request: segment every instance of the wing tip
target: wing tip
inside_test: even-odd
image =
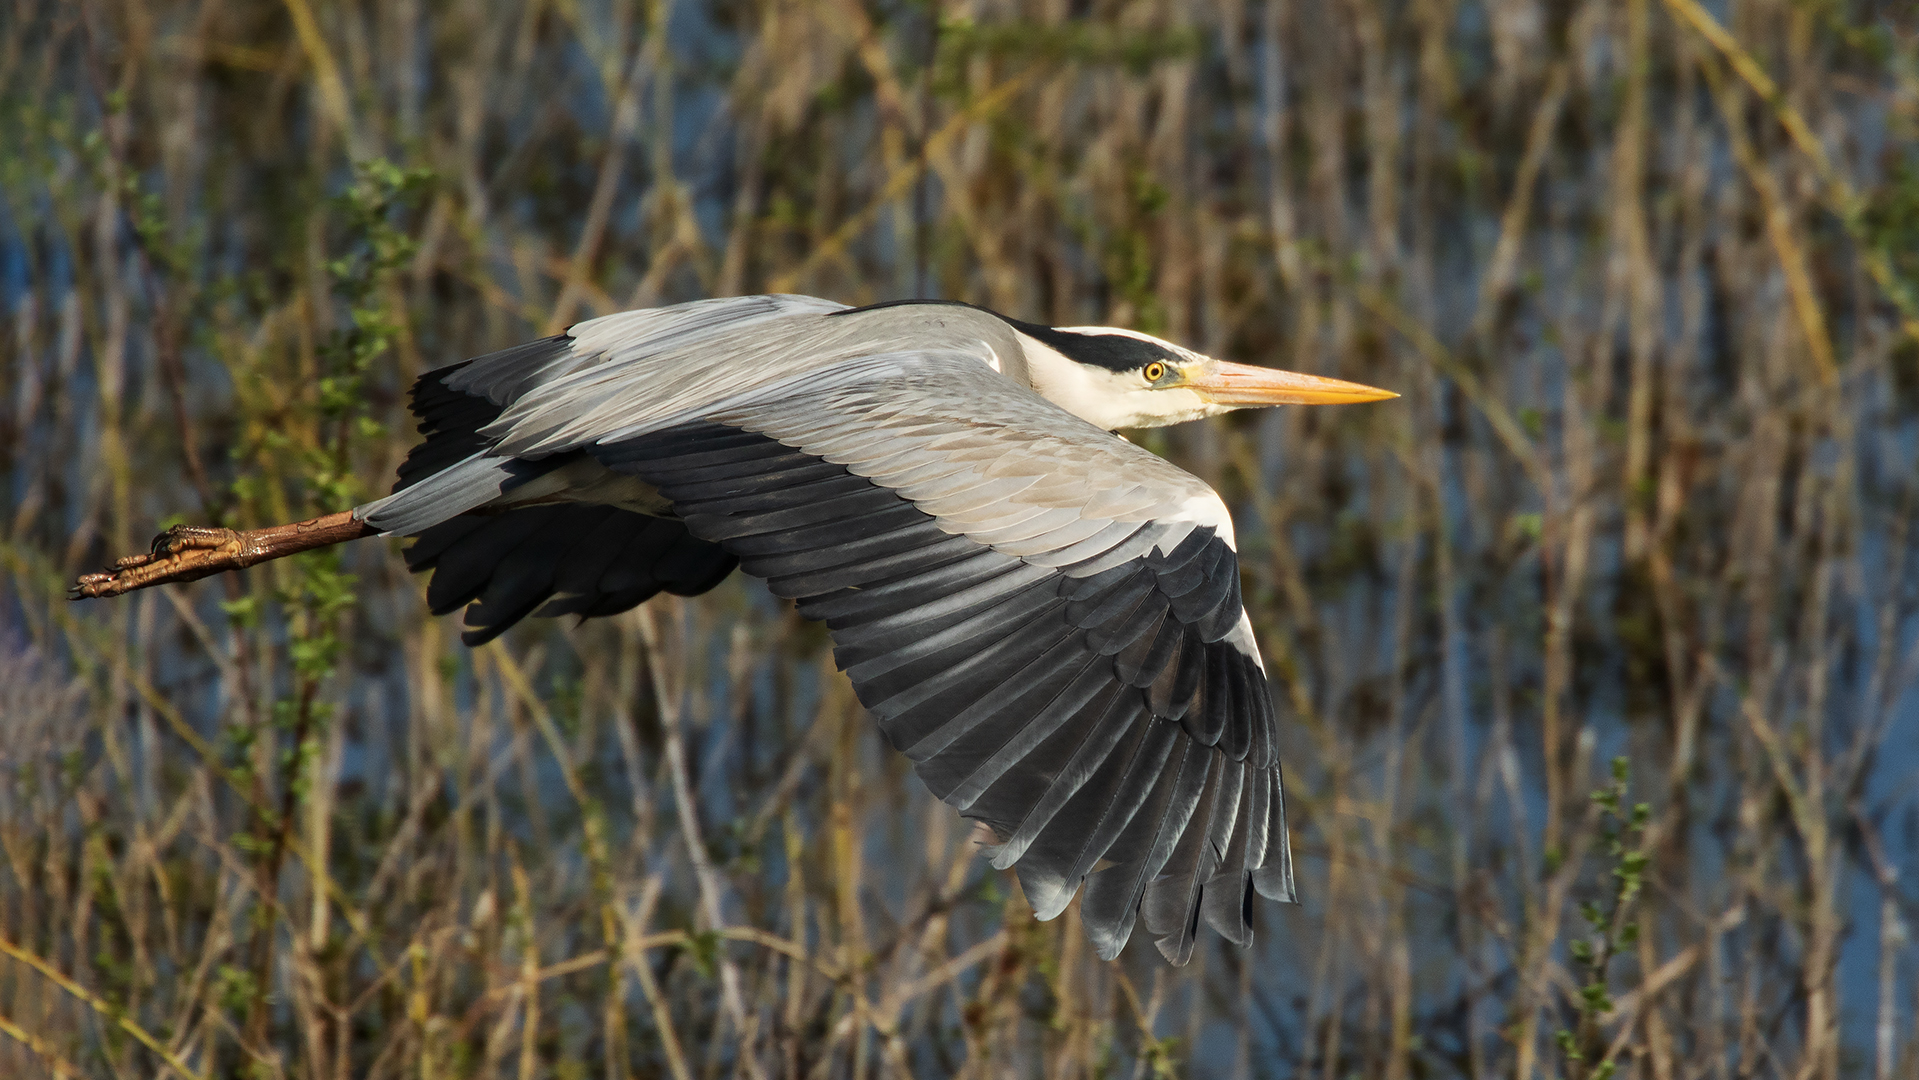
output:
[[[1263,867],[1250,872],[1252,887],[1264,898],[1277,902],[1296,905],[1300,902],[1290,865]]]

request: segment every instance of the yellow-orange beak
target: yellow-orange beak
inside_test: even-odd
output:
[[[1193,365],[1185,374],[1184,384],[1215,404],[1238,406],[1291,404],[1311,405],[1360,403],[1397,398],[1397,393],[1350,382],[1311,375],[1221,361]]]

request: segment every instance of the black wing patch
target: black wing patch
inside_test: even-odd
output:
[[[714,587],[737,567],[738,559],[717,545],[693,538],[681,522],[602,505],[564,503],[459,515],[423,531],[406,553],[409,570],[432,573],[427,603],[436,616],[468,606],[462,640],[471,647],[486,643],[528,615],[597,617],[626,611],[662,591],[692,596]],[[476,360],[422,375],[412,391],[412,407],[426,440],[414,448],[400,468],[396,492],[486,449],[491,442],[480,430],[499,416],[504,405],[447,386],[445,380]],[[480,358],[508,374],[553,365],[567,349],[570,339],[560,335]]]
[[[468,513],[424,530],[406,554],[409,570],[434,573],[428,587],[428,607],[438,616],[468,605],[462,639],[469,647],[485,644],[528,615],[598,617],[625,611],[662,592],[691,596],[712,589],[736,568],[739,560],[719,546],[693,538],[682,523],[601,505],[557,504],[525,507],[497,514]]]
[[[571,338],[559,334],[421,374],[410,391],[410,411],[419,419],[418,432],[426,438],[414,447],[399,468],[393,491],[397,492],[488,448],[493,440],[481,434],[481,429],[498,418],[507,404],[451,387],[447,381],[477,363],[514,370],[542,368],[571,351]]]
[[[837,661],[893,745],[908,755],[933,793],[999,834],[995,865],[1014,866],[1039,917],[1055,917],[1085,882],[1082,918],[1100,956],[1117,956],[1140,915],[1175,964],[1189,960],[1201,918],[1235,943],[1248,944],[1251,894],[1290,901],[1293,892],[1268,687],[1257,663],[1227,639],[1241,619],[1237,564],[1229,546],[1206,528],[1193,532],[1173,550],[1092,571],[1094,562],[1043,568],[940,528],[937,520],[885,487],[774,440],[717,423],[697,423],[589,449],[604,466],[640,476],[672,501],[692,535],[736,554],[745,570],[831,628]]]

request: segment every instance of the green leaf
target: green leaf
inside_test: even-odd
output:
[[[717,931],[709,930],[688,934],[686,946],[687,952],[697,971],[704,977],[710,980],[716,977],[721,939]]]

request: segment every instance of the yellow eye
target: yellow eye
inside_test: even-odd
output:
[[[1165,364],[1157,361],[1147,364],[1142,372],[1144,379],[1150,383],[1156,383],[1166,376],[1167,369]]]

